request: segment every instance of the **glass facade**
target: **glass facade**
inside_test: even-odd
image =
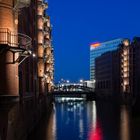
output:
[[[90,80],[95,80],[95,58],[108,51],[111,51],[117,49],[120,43],[122,43],[123,39],[119,38],[121,39],[117,39],[101,43],[98,43],[98,46],[97,43],[91,45],[90,48]]]

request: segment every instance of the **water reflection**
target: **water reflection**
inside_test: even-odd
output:
[[[65,140],[65,139],[69,140],[73,139],[74,140],[84,140],[89,138],[89,140],[91,139],[93,133],[94,133],[98,132],[96,131],[99,126],[96,125],[97,122],[96,117],[96,106],[95,102],[91,102],[79,101],[77,102],[70,102],[56,103],[55,106],[56,110],[57,126],[57,140]]]
[[[132,126],[132,120],[130,107],[126,106],[120,106],[112,103],[102,102],[88,102],[84,100],[78,101],[66,101],[62,102],[55,102],[54,105],[53,110],[50,115],[43,119],[32,134],[28,138],[28,140],[132,140],[139,140],[139,131],[137,136],[131,138],[132,132],[135,136],[135,131],[137,127],[135,129],[135,124]],[[31,111],[23,113],[24,111],[17,107],[12,109],[12,111],[1,111],[0,120],[0,140],[12,140],[10,137],[18,138],[13,140],[24,139],[22,134],[21,137],[17,137],[17,132],[20,128],[25,134],[27,134],[27,130],[23,128],[28,128],[24,126],[25,120],[25,115]],[[26,123],[31,125],[30,120]],[[18,112],[18,117],[14,117]]]
[[[90,127],[88,134],[88,140],[102,140],[102,129],[100,125],[100,121],[98,120],[97,119],[96,104],[94,101],[92,104],[92,108],[91,113],[92,111],[91,120],[92,118],[91,122]],[[89,110],[90,112],[90,109]]]
[[[1,113],[0,118],[0,140],[2,140],[6,139],[7,135],[8,123],[8,117],[7,113],[8,115],[7,111],[2,112],[4,111],[0,111],[0,115]]]
[[[46,134],[45,132],[46,136],[44,139],[45,140],[45,139],[48,140],[55,140],[56,138],[56,116],[54,111],[53,111],[48,121],[47,122],[46,127],[47,125]]]
[[[130,140],[130,115],[129,108],[126,106],[122,106],[121,109],[121,118],[120,121],[121,119],[120,124],[121,129],[120,127],[120,134],[121,132],[120,136],[121,136],[120,140]]]
[[[130,125],[131,114],[130,113],[130,108],[125,106],[121,106],[110,103],[97,102],[93,101],[94,102],[78,101],[68,101],[64,100],[63,102],[57,101],[59,102],[55,102],[54,106],[54,110],[51,115],[50,119],[46,125],[46,133],[44,138],[40,137],[34,137],[34,140],[39,140],[37,139],[44,140],[130,140],[130,128],[133,129]],[[44,123],[40,125],[40,128],[44,127]],[[28,139],[32,140],[32,138]]]
[[[102,130],[100,125],[97,121],[96,123],[96,127],[93,129],[89,131],[89,135],[88,140],[102,140],[103,138],[102,137],[103,133],[102,135]]]
[[[107,139],[114,140],[130,140],[130,125],[129,120],[130,118],[129,107],[114,105],[110,103],[97,102],[97,104],[95,101],[91,102],[82,101],[74,102],[73,101],[65,102],[67,101],[61,102],[60,101],[55,103],[55,116],[56,122],[55,120],[56,131],[55,135],[57,140],[66,140],[64,139],[71,140],[109,140]]]

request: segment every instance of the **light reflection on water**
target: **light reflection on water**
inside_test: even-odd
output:
[[[130,121],[131,115],[129,108],[130,107],[115,105],[111,104],[113,103],[94,102],[96,101],[89,102],[83,101],[79,101],[75,102],[71,101],[67,102],[66,101],[62,102],[55,102],[54,105],[54,109],[52,113],[48,125],[47,123],[46,132],[47,137],[44,138],[39,140],[131,140],[130,137],[130,132],[131,134],[130,128],[132,129]],[[37,140],[39,139],[38,137]]]
[[[102,140],[100,139],[101,131],[99,125],[98,123],[97,125],[97,120],[96,103],[94,102],[87,102],[83,101],[73,102],[61,102],[61,104],[60,101],[55,103],[55,115],[57,120],[56,124],[57,132],[56,139],[59,140],[66,140],[64,139],[71,140],[86,140],[84,139],[92,140],[94,137],[94,140]]]
[[[126,106],[122,106],[121,111],[121,124],[120,125],[121,129],[120,127],[121,133],[121,140],[130,140],[130,117],[129,119],[130,115],[129,113],[130,113],[127,108]]]
[[[130,140],[129,137],[129,123],[128,112],[127,108],[123,107],[120,108],[120,110],[115,111],[115,107],[114,107],[109,104],[96,103],[95,101],[91,102],[81,101],[73,102],[72,100],[68,101],[64,99],[61,101],[57,102],[54,104],[55,110],[54,114],[55,118],[53,126],[55,127],[55,140],[106,140],[110,139],[115,140],[119,140],[117,139],[124,140]],[[113,137],[114,134],[118,136]],[[111,134],[109,136],[109,133],[113,133]],[[118,116],[114,116],[117,114]],[[112,118],[116,117],[116,119]],[[113,120],[108,120],[111,119]],[[107,133],[105,132],[108,131]]]

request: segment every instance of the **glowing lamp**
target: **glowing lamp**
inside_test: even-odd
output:
[[[123,41],[124,46],[129,46],[130,42],[129,44],[129,39],[128,41],[127,39]]]

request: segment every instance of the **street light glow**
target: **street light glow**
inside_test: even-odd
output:
[[[69,83],[71,81],[68,80],[65,82]]]
[[[31,55],[34,57],[36,57],[36,54],[34,53]]]

